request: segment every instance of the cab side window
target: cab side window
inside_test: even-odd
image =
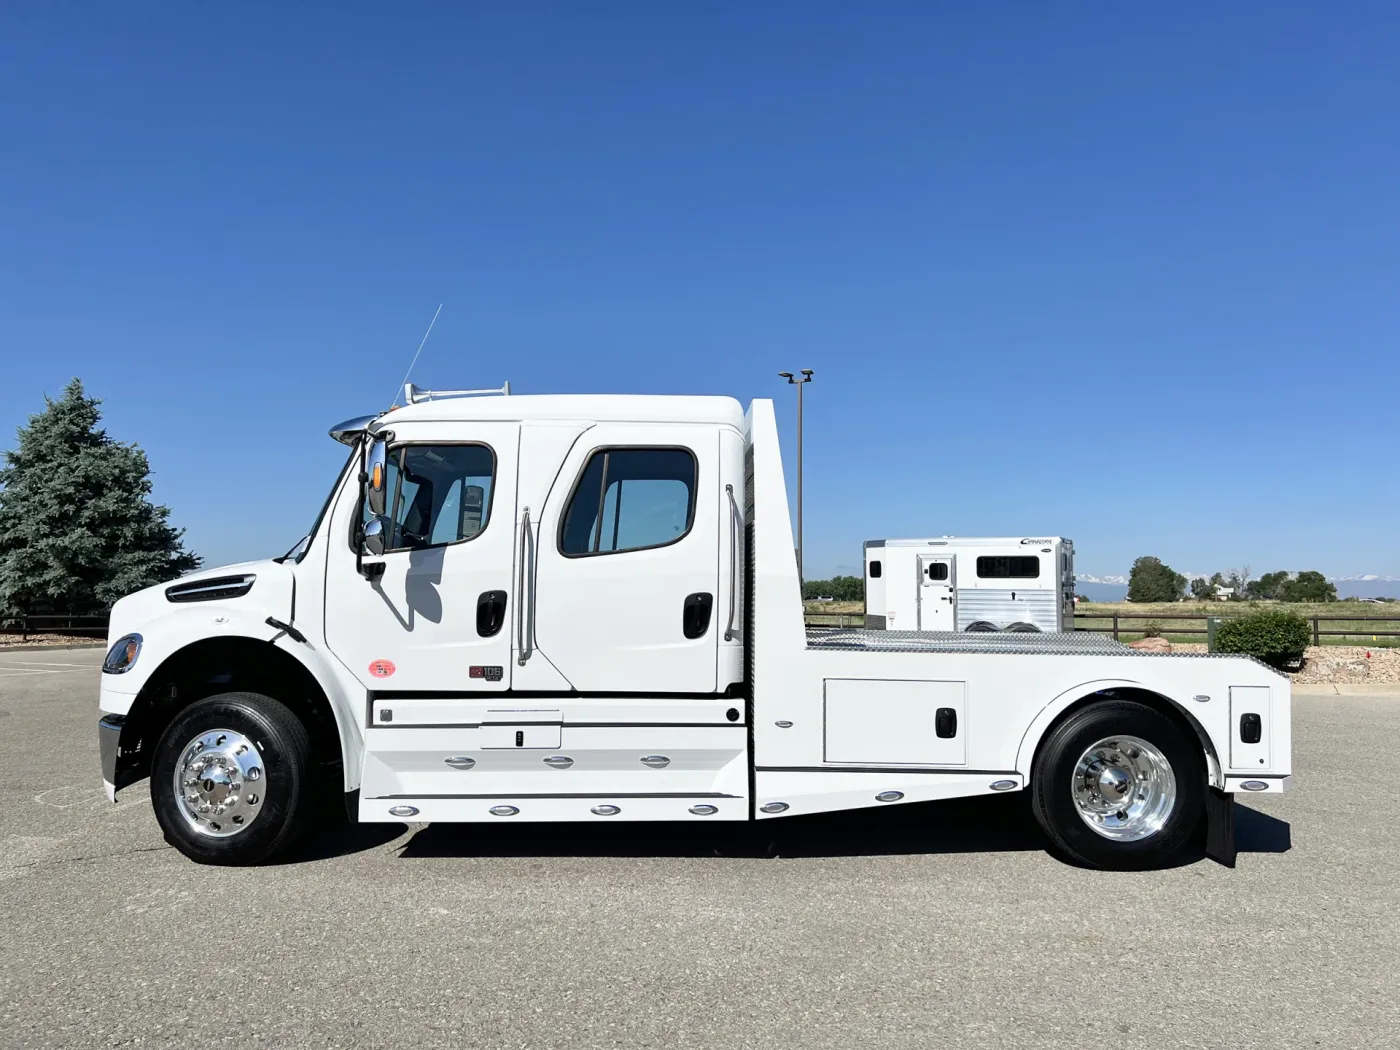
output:
[[[587,462],[568,505],[560,528],[559,549],[567,557],[610,554],[665,546],[682,538],[691,528],[694,517],[698,462],[689,450],[678,448],[613,448],[595,450]]]
[[[496,461],[492,449],[483,445],[451,445],[443,446],[407,445],[392,451],[388,459],[386,483],[389,515],[393,525],[388,550],[418,550],[470,540],[484,530],[488,525]]]

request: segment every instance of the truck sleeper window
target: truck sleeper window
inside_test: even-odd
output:
[[[485,445],[409,446],[392,451],[388,460],[386,481],[393,530],[387,547],[391,550],[416,550],[468,540],[482,532],[488,524],[495,464],[493,451]]]
[[[606,554],[664,546],[682,538],[691,528],[694,512],[697,465],[693,454],[687,449],[615,448],[594,450],[584,469],[564,515],[559,538],[560,552],[567,556]]]

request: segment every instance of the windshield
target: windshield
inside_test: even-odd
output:
[[[329,508],[330,504],[346,473],[359,455],[360,451],[358,446],[353,448],[322,505],[308,533],[299,540],[282,557],[274,560],[279,562],[292,561],[297,564],[304,558]]]

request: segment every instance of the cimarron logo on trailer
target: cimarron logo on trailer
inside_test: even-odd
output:
[[[378,678],[386,678],[392,676],[396,670],[396,666],[392,661],[385,659],[376,659],[370,663],[368,669],[371,676]]]

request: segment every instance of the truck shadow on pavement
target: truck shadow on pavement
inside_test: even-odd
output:
[[[1033,819],[1025,797],[989,796],[876,809],[784,818],[756,823],[704,824],[696,822],[655,823],[644,827],[633,824],[438,824],[422,826],[396,852],[400,859],[522,857],[786,858],[790,859],[993,852],[1047,852],[1048,842]],[[1236,835],[1239,853],[1281,853],[1291,849],[1291,827],[1287,822],[1235,803]],[[403,833],[397,824],[356,825],[323,837],[293,861],[310,861],[382,847]],[[1178,861],[1178,865],[1194,864],[1204,858],[1204,834]]]

